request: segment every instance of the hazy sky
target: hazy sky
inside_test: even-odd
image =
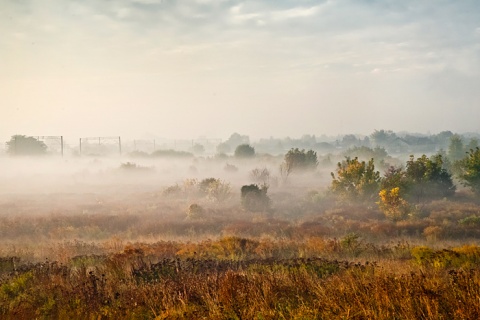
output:
[[[0,142],[14,134],[39,135],[61,135],[79,137],[110,135],[138,138],[151,134],[161,137],[195,138],[201,135],[226,139],[233,131],[253,137],[298,137],[304,134],[372,133],[374,129],[431,133],[447,130],[458,132],[479,131],[480,107],[480,0],[425,1],[419,0],[342,0],[322,1],[294,0],[260,1],[212,0],[125,0],[117,1],[83,0],[0,0]]]

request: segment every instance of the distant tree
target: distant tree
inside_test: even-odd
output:
[[[154,151],[151,155],[153,157],[157,157],[176,158],[189,158],[194,156],[192,153],[184,151],[178,151],[170,149],[166,150],[158,150]]]
[[[453,162],[464,158],[465,156],[465,151],[464,144],[462,138],[458,135],[456,134],[450,137],[450,142],[448,148],[447,155],[449,160]]]
[[[458,176],[463,185],[471,188],[476,194],[480,194],[480,148],[479,147],[470,150],[465,158],[459,161],[460,174]]]
[[[305,134],[300,138],[300,142],[305,146],[313,146],[317,143],[315,135],[311,135]]]
[[[315,144],[314,148],[317,150],[325,152],[333,151],[336,148],[333,145],[327,142],[320,142]]]
[[[232,164],[226,163],[224,167],[224,171],[232,173],[237,172],[238,172],[238,167],[236,167],[236,166]]]
[[[454,134],[450,131],[443,131],[433,136],[432,137],[436,144],[440,146],[440,148],[447,148],[450,141],[450,139]]]
[[[232,134],[226,142],[231,146],[234,146],[242,144],[249,144],[250,142],[250,140],[248,136],[246,135],[241,135],[235,132],[235,133]]]
[[[219,144],[216,148],[217,153],[222,153],[227,154],[231,152],[235,148],[240,145],[247,144],[247,146],[250,142],[249,136],[245,135],[239,135],[241,134],[235,132],[225,141]]]
[[[206,178],[201,181],[198,185],[199,190],[201,194],[205,195],[208,200],[215,202],[223,202],[230,198],[231,193],[231,189],[230,184],[223,181],[219,179],[213,178]]]
[[[360,162],[357,157],[351,159],[347,157],[344,161],[338,163],[337,165],[336,176],[332,171],[331,175],[333,180],[332,182],[331,189],[333,193],[343,198],[351,200],[372,200],[378,193],[380,182],[380,173],[375,170],[373,157],[367,164],[364,160]]]
[[[383,147],[387,147],[389,143],[390,143],[397,139],[397,137],[395,133],[391,131],[386,131],[382,129],[383,130],[375,130],[370,136],[371,140],[373,140],[373,144],[374,146]]]
[[[311,171],[316,169],[318,165],[317,153],[312,150],[305,151],[304,149],[300,150],[297,148],[293,148],[286,153],[282,164],[280,169],[282,174],[285,180],[291,173],[295,171],[299,172],[304,171]]]
[[[358,143],[359,145],[359,141],[355,135],[351,134],[346,134],[348,135],[343,136],[342,141],[342,145],[349,148],[356,146]]]
[[[435,199],[452,196],[455,192],[456,189],[453,183],[451,175],[447,170],[443,168],[443,159],[441,155],[435,155],[429,158],[425,155],[415,160],[413,154],[407,162],[406,169],[406,178],[410,186],[408,193],[412,201],[421,202],[427,199]]]
[[[194,144],[192,148],[192,152],[195,154],[200,155],[204,153],[205,151],[205,147],[203,145],[199,144]]]
[[[472,138],[469,143],[466,147],[466,152],[468,152],[470,150],[474,150],[478,147],[480,146],[479,143],[478,139],[474,138]]]
[[[40,141],[34,137],[22,135],[14,135],[6,144],[7,148],[7,152],[12,155],[41,155],[46,154],[47,147],[44,142]]]
[[[245,210],[254,212],[259,211],[265,211],[269,209],[270,205],[270,199],[267,194],[268,188],[266,185],[259,187],[255,183],[250,185],[246,185],[242,186],[241,191],[241,202],[242,206]]]
[[[230,153],[232,149],[228,143],[224,142],[217,145],[216,150],[218,154],[225,154]]]
[[[251,158],[255,156],[255,149],[251,146],[248,144],[244,144],[237,146],[237,148],[235,149],[234,156],[237,158]]]
[[[343,154],[347,157],[357,157],[361,159],[369,159],[373,158],[377,161],[381,161],[385,159],[388,155],[388,154],[385,149],[386,148],[380,147],[370,148],[365,146],[361,146],[357,147],[358,146],[347,149]]]
[[[251,171],[250,172],[250,178],[255,182],[263,186],[267,186],[267,188],[270,184],[270,171],[266,168],[261,169],[257,168],[256,168]]]

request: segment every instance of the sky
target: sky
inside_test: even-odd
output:
[[[186,139],[202,137],[226,139],[235,131],[253,138],[355,133],[368,135],[376,129],[425,133],[435,133],[445,130],[462,133],[479,131],[480,107],[480,0],[336,0],[314,1],[305,0],[249,1],[225,0],[127,0],[109,1],[87,0],[0,0],[0,141],[7,141],[13,134],[38,135],[60,135],[73,137],[116,136],[134,138],[160,137]]]

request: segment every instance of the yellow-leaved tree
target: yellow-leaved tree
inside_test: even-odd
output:
[[[399,187],[395,187],[389,190],[387,189],[382,189],[379,193],[380,200],[377,203],[380,209],[385,215],[388,218],[394,221],[397,221],[406,219],[411,210],[409,203],[404,199],[401,196]]]

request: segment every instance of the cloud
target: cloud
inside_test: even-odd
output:
[[[264,109],[265,117],[277,105],[285,106],[289,103],[307,106],[324,104],[347,106],[350,100],[343,97],[347,91],[359,97],[368,97],[364,102],[358,101],[362,108],[389,103],[397,104],[400,89],[414,101],[421,93],[413,87],[419,83],[434,83],[440,74],[452,75],[452,79],[468,79],[475,83],[480,77],[480,2],[444,0],[440,3],[411,0],[340,0],[336,1],[294,0],[263,1],[241,0],[128,0],[108,1],[86,0],[16,1],[8,0],[0,2],[0,56],[0,89],[15,86],[14,90],[0,90],[0,105],[27,104],[49,106],[59,84],[63,86],[60,104],[72,106],[110,104],[124,108],[139,101],[138,108],[149,112],[159,105],[173,105],[187,114],[193,105],[214,113],[223,105],[229,105],[228,111],[254,106]],[[474,90],[465,91],[466,102],[475,100]],[[430,88],[441,88],[443,94],[449,94],[448,85],[437,86],[432,84]],[[436,101],[433,90],[421,102]],[[47,94],[37,91],[25,93],[33,87],[44,88]],[[42,84],[43,79],[51,79],[57,86]],[[381,81],[385,93],[379,92],[376,81]],[[303,114],[316,113],[304,106]],[[376,96],[369,96],[370,89],[375,91]],[[459,97],[457,89],[451,96]],[[420,102],[411,104],[419,108]]]
[[[312,7],[307,8],[301,7],[297,7],[285,10],[277,11],[273,12],[271,15],[273,20],[282,20],[298,18],[310,17],[315,15],[319,12],[320,6],[314,6]]]

